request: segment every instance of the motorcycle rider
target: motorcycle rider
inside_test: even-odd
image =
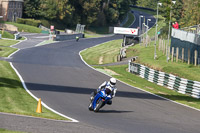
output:
[[[116,79],[114,78],[110,78],[110,81],[106,82],[108,81],[103,82],[99,87],[98,89],[91,93],[91,99],[90,97],[91,101],[92,101],[98,92],[104,89],[105,89],[108,96],[111,96],[111,99],[106,103],[110,105],[112,104],[112,100],[111,100],[114,96],[115,98],[115,96],[117,89],[115,85],[116,85]]]

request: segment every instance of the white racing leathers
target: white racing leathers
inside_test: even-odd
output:
[[[106,82],[105,80],[105,82],[101,84],[97,90],[97,92],[98,92],[105,88],[105,89],[109,89],[111,92],[112,99],[114,96],[115,98],[115,96],[117,89],[116,87],[110,84],[110,82]]]

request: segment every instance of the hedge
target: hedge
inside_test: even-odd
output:
[[[41,22],[40,20],[28,19],[18,18],[17,21],[17,23],[21,24],[32,25],[30,26],[40,27],[38,26],[42,23]]]

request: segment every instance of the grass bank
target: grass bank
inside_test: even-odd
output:
[[[140,88],[144,90],[155,94],[172,100],[192,107],[200,109],[200,100],[190,97],[191,96],[181,94],[173,90],[157,85],[128,72],[128,63],[127,65],[109,66],[102,67],[102,66],[95,67],[95,68],[108,74],[130,85]],[[138,62],[139,62],[157,69],[161,69],[167,72],[173,71],[177,74],[182,74],[182,72],[184,72],[186,77],[188,77],[188,75],[195,76],[196,79],[198,69],[197,67],[193,72],[194,67],[188,66],[186,64],[178,63],[166,63],[166,56],[163,56],[161,52],[157,52],[158,56],[158,60],[154,60],[153,58],[154,54],[154,47],[152,42],[152,45],[148,47],[143,47],[139,45],[134,46],[129,48],[127,52],[131,52],[132,56],[139,56],[139,58]],[[107,54],[111,51],[110,47],[111,47],[117,43],[113,41],[108,43],[102,44],[95,47],[90,48],[82,52],[81,54],[83,58],[88,64],[93,65],[100,64],[99,61],[103,55],[107,56],[104,58],[108,58],[112,57],[111,59],[106,59],[110,61],[108,62],[103,62],[104,64],[114,62],[112,58],[117,55],[111,55]],[[121,47],[116,45],[115,50],[119,49]],[[105,48],[101,52],[100,48]]]
[[[33,116],[38,117],[54,119],[63,120],[68,120],[50,111],[43,107],[42,112],[41,114],[37,113],[36,112],[37,105],[37,101],[28,94],[23,87],[21,82],[19,78],[11,67],[9,63],[5,61],[0,61],[0,99],[1,97],[0,104],[0,112],[4,112],[18,114]],[[0,48],[0,49],[4,49],[0,51],[1,56],[2,55],[7,56],[11,53],[17,49],[11,48],[9,46],[14,44],[18,41],[4,40],[0,40],[1,45]],[[8,50],[3,48],[5,47],[10,49],[7,51]],[[9,50],[12,49],[14,50]]]
[[[100,45],[90,48],[89,47],[86,51],[82,52],[83,59],[91,65],[106,64],[112,62],[117,62],[117,56],[119,53],[119,51],[121,47],[122,39],[118,40],[116,40],[102,44],[103,45]]]
[[[6,31],[3,32],[3,35],[1,30],[0,33],[2,36],[2,38],[6,38],[13,39],[15,38],[14,35]]]
[[[12,22],[6,22],[6,24],[10,24],[15,26],[18,27],[18,31],[20,32],[24,32],[35,33],[41,33],[42,30],[41,29],[36,27],[23,24],[20,24]]]
[[[16,51],[18,49],[12,48],[10,46],[15,44],[19,42],[18,41],[12,40],[0,40],[0,57],[7,57],[12,53]]]

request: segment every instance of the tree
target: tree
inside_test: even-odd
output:
[[[24,0],[24,8],[23,15],[24,17],[35,18],[39,18],[41,16],[41,12],[40,8],[41,2],[40,0]]]

